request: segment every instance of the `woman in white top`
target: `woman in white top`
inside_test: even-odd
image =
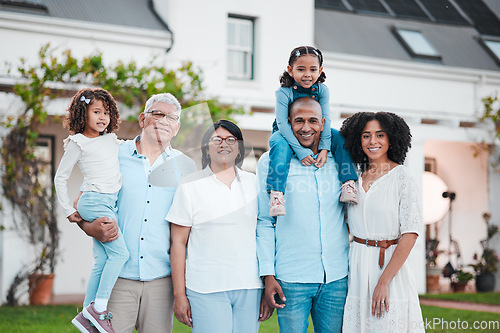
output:
[[[208,129],[202,140],[202,164],[203,170],[185,177],[177,189],[172,205],[166,218],[171,224],[171,264],[174,293],[174,312],[177,319],[191,328],[193,332],[222,333],[239,332],[258,332],[259,321],[268,319],[273,312],[264,299],[261,306],[262,283],[259,277],[256,249],[257,196],[255,175],[244,171],[239,168],[243,162],[245,150],[241,130],[232,122],[225,120],[219,120]]]
[[[345,147],[350,153],[354,162],[360,165],[361,173],[358,183],[358,192],[359,204],[347,206],[347,222],[353,239],[349,255],[348,293],[344,313],[343,332],[424,332],[424,326],[416,286],[407,259],[423,226],[421,213],[420,196],[417,185],[411,172],[402,164],[411,145],[411,136],[409,127],[402,118],[392,113],[380,112],[376,113],[360,112],[345,120],[340,131],[345,138]]]
[[[54,182],[59,202],[63,208],[65,214],[70,222],[92,221],[100,217],[106,217],[116,220],[116,203],[118,192],[121,187],[121,176],[119,168],[118,156],[119,142],[113,131],[119,126],[119,115],[115,100],[108,91],[99,88],[93,89],[86,88],[79,91],[74,95],[68,109],[69,115],[65,121],[65,125],[73,135],[64,140],[64,153],[56,173]],[[71,321],[81,332],[95,332],[89,321],[101,332],[113,332],[110,319],[111,315],[107,310],[107,304],[113,287],[123,266],[129,257],[129,253],[121,234],[115,241],[102,243],[95,239],[93,249],[95,263],[88,282],[83,311]],[[67,182],[76,163],[84,176],[83,193],[78,201],[77,210],[73,207],[69,198]]]

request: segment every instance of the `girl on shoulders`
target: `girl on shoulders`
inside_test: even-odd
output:
[[[319,49],[309,46],[299,46],[290,53],[287,69],[282,75],[280,79],[281,88],[276,91],[276,119],[273,125],[273,134],[269,140],[270,148],[270,169],[267,180],[267,190],[270,194],[270,216],[286,215],[286,210],[284,204],[284,195],[290,162],[292,154],[296,154],[304,166],[313,165],[318,168],[322,167],[326,162],[328,152],[333,153],[342,187],[340,202],[357,203],[357,197],[354,185],[357,176],[352,161],[348,153],[343,147],[344,140],[337,130],[331,128],[329,105],[329,90],[324,83],[326,76],[323,70],[323,55]],[[320,152],[316,157],[309,148],[301,145],[293,134],[289,120],[289,107],[293,102],[302,97],[312,97],[320,103],[325,123],[321,136],[319,147]]]

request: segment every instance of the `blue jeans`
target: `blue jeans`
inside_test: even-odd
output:
[[[285,307],[277,310],[279,327],[281,332],[294,333],[307,333],[309,313],[311,315],[315,333],[340,333],[342,329],[342,324],[345,302],[347,294],[347,276],[343,278],[329,283],[289,283],[278,280],[281,287],[286,298]]]
[[[285,192],[285,185],[287,180],[290,163],[293,153],[292,149],[285,138],[273,127],[273,133],[269,140],[270,150],[269,154],[270,162],[267,178],[267,192],[271,190]],[[330,150],[334,158],[338,174],[339,179],[342,184],[349,180],[357,180],[356,170],[348,151],[343,148],[345,140],[338,130],[331,129],[331,146]]]
[[[281,135],[279,131],[275,131],[271,136],[269,141],[270,149],[269,155],[270,159],[267,180],[267,191],[273,190],[276,191],[285,192],[285,185],[287,180],[290,163],[293,153],[293,152],[286,139]]]
[[[214,332],[221,333],[230,333],[234,332],[241,333],[258,333],[260,322],[258,321],[260,309],[260,301],[262,293],[262,289],[248,289],[232,290],[221,292],[206,293],[202,294],[186,288],[186,294],[190,303],[193,323],[192,333],[210,333]]]
[[[115,241],[103,243],[93,238],[93,245],[94,265],[88,281],[86,294],[84,302],[84,306],[88,305],[97,298],[109,299],[111,292],[123,266],[130,256],[120,230],[120,235]],[[116,207],[117,193],[103,193],[88,191],[83,193],[78,202],[77,210],[83,219],[90,222],[100,217],[108,217],[116,220]]]

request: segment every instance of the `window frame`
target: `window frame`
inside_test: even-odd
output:
[[[227,57],[227,64],[226,68],[227,72],[227,78],[233,80],[254,80],[254,64],[255,42],[255,18],[246,16],[237,15],[229,14],[227,18],[227,37],[226,41],[227,51],[226,55]],[[236,45],[229,45],[229,23],[247,24],[251,28],[249,29],[250,37],[249,35],[250,45],[246,46]],[[240,52],[245,53],[246,62],[250,65],[247,72],[230,72],[230,65],[229,54],[231,51],[236,52]]]
[[[500,53],[496,54],[490,47],[487,43],[488,42],[500,43],[500,37],[494,36],[477,36],[476,38],[481,45],[486,51],[495,61],[500,67]]]
[[[433,60],[442,60],[442,56],[436,48],[430,42],[422,32],[422,31],[416,29],[400,27],[395,26],[391,26],[391,30],[395,36],[397,40],[401,43],[407,52],[414,58],[426,59]],[[429,45],[437,54],[433,55],[431,54],[419,53],[415,50],[413,48],[407,41],[399,31],[404,31],[415,32],[419,33]]]

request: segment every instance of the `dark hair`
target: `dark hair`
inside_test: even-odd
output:
[[[221,127],[225,129],[231,133],[238,141],[238,147],[239,153],[235,161],[235,166],[241,167],[245,156],[245,149],[243,136],[241,130],[237,125],[230,121],[223,119],[221,119],[210,126],[205,133],[203,137],[201,142],[202,160],[202,168],[204,168],[211,163],[208,149],[208,145],[211,138],[213,134],[217,129]]]
[[[69,112],[64,121],[63,125],[68,128],[71,133],[75,134],[84,132],[88,116],[87,111],[90,105],[96,100],[101,100],[105,109],[110,113],[110,121],[104,132],[110,133],[119,128],[120,118],[115,99],[112,96],[109,92],[103,89],[99,88],[92,89],[88,88],[84,88],[77,92],[73,97],[70,105],[67,110]]]
[[[317,57],[319,62],[320,68],[323,64],[323,56],[320,50],[311,46],[300,46],[295,48],[291,51],[288,63],[289,66],[292,66],[299,57],[307,54],[312,55]],[[283,87],[292,87],[296,81],[289,75],[288,71],[284,71],[280,78],[280,85]],[[322,83],[326,80],[326,75],[324,70],[320,75],[315,83]]]
[[[350,153],[354,163],[359,164],[362,171],[366,171],[369,165],[367,156],[363,151],[361,147],[361,137],[363,130],[368,122],[373,120],[377,120],[382,128],[388,136],[389,144],[389,148],[387,153],[389,160],[399,164],[403,164],[407,153],[411,145],[411,137],[410,129],[404,119],[393,113],[387,112],[359,112],[344,120],[340,132],[345,138],[344,148]]]

